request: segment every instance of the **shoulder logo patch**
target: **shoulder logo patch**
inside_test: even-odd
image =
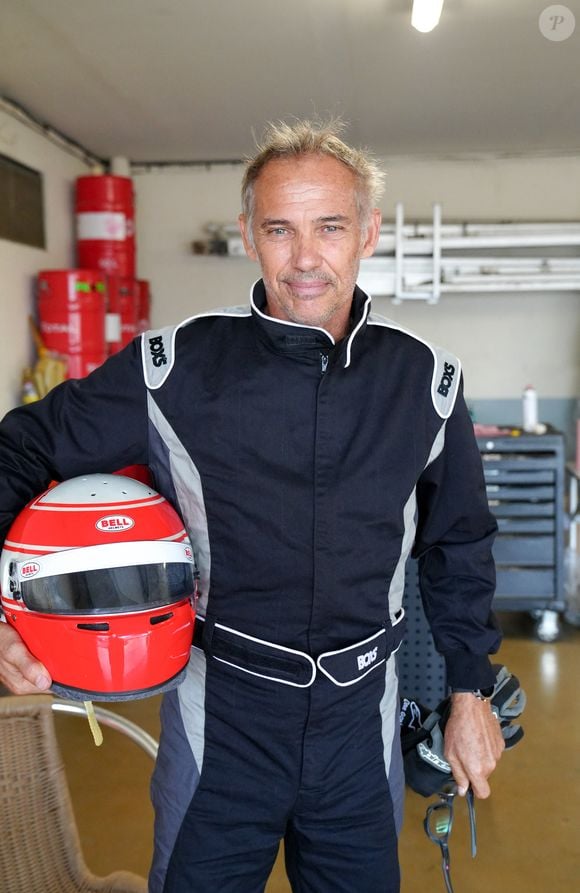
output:
[[[441,394],[442,396],[447,397],[455,375],[456,369],[453,364],[446,362],[444,364],[444,371],[441,380],[437,389],[437,393]]]
[[[160,335],[149,338],[149,347],[153,364],[157,368],[167,364],[167,358],[162,336]]]

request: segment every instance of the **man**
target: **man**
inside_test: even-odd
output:
[[[420,559],[424,603],[455,694],[446,737],[448,757],[462,792],[471,784],[477,796],[489,795],[488,777],[504,746],[498,724],[480,693],[494,681],[488,657],[501,640],[490,610],[495,578],[489,549],[496,529],[487,507],[480,458],[461,393],[458,359],[370,313],[370,300],[355,286],[360,259],[374,253],[381,217],[375,206],[383,177],[372,159],[344,144],[333,129],[300,122],[272,128],[245,173],[240,226],[248,255],[260,263],[263,278],[253,287],[250,307],[208,312],[174,328],[147,333],[86,379],[58,387],[42,403],[10,413],[0,429],[3,523],[50,479],[144,462],[150,466],[157,486],[180,510],[195,548],[202,583],[196,637],[186,681],[163,700],[161,745],[152,785],[156,817],[156,848],[150,883],[151,893],[256,893],[263,890],[282,837],[292,889],[319,893],[394,893],[399,890],[397,843],[403,795],[395,656],[405,626],[401,608],[405,561],[411,551]],[[44,690],[50,680],[9,628],[0,629],[0,674],[14,691]]]

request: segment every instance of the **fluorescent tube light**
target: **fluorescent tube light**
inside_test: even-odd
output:
[[[443,6],[444,0],[413,0],[412,16],[411,21],[412,27],[421,32],[427,33],[433,30],[439,22]]]

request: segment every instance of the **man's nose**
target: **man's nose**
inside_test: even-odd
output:
[[[293,264],[295,268],[304,271],[315,269],[320,265],[320,255],[318,241],[314,234],[297,233],[293,243]]]

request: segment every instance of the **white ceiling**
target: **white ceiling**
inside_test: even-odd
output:
[[[385,155],[418,154],[574,152],[580,150],[580,0],[565,0],[578,22],[572,37],[557,43],[544,38],[537,21],[551,0],[446,0],[441,25],[429,35],[411,29],[409,0],[119,0],[0,0],[0,93],[102,158],[121,154],[136,162],[239,159],[253,148],[253,130],[259,134],[266,120],[292,116],[340,114],[349,122],[348,137]]]

